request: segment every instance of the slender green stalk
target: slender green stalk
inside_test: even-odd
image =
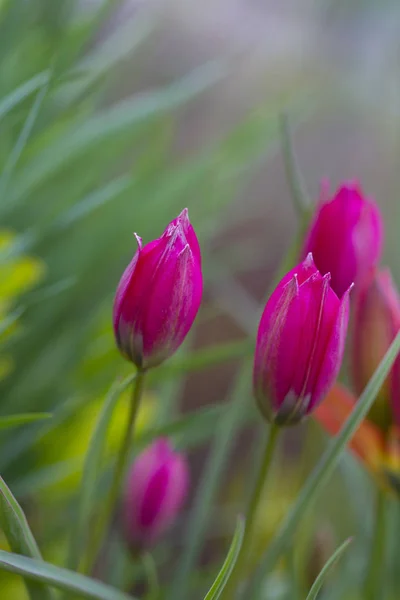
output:
[[[374,530],[371,547],[370,558],[365,583],[365,591],[364,596],[366,600],[383,600],[384,596],[383,592],[385,577],[385,553],[387,534],[387,509],[385,493],[383,490],[378,490],[376,500]]]
[[[120,494],[132,440],[133,433],[143,391],[145,371],[139,371],[133,383],[132,393],[128,418],[124,435],[119,451],[116,462],[111,485],[105,504],[105,508],[100,517],[98,526],[95,528],[93,538],[88,547],[88,555],[83,567],[83,573],[90,573],[94,565],[102,544],[103,539],[107,532]]]
[[[142,562],[146,578],[147,586],[147,590],[145,600],[157,600],[160,595],[160,588],[158,580],[157,569],[154,559],[150,553],[146,552],[142,556]]]
[[[244,569],[245,569],[252,539],[254,526],[260,502],[270,469],[280,429],[276,424],[272,424],[269,436],[266,444],[262,462],[258,476],[254,487],[246,517],[246,526],[243,541],[238,559],[229,582],[222,597],[225,600],[232,600],[237,589]]]
[[[282,113],[280,116],[280,121],[281,141],[286,177],[290,188],[293,204],[302,222],[303,221],[308,212],[309,206],[308,196],[304,190],[304,186],[299,168],[296,159],[291,138],[289,126],[288,117],[286,113]]]

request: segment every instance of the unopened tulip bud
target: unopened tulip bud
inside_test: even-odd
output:
[[[392,342],[400,328],[400,298],[391,276],[389,270],[374,270],[368,281],[356,296],[354,308],[354,325],[352,354],[353,380],[356,393],[360,394],[366,386]],[[369,415],[370,419],[386,430],[395,422],[400,426],[400,358],[398,357],[379,393]]]
[[[145,369],[156,366],[172,355],[178,349],[192,326],[200,305],[202,294],[201,256],[198,241],[185,209],[178,217],[169,224],[161,237],[142,247],[141,239],[137,237],[138,249],[123,275],[118,286],[114,302],[113,317],[114,330],[117,344],[122,354],[139,368]]]
[[[317,407],[337,377],[342,360],[348,323],[349,307],[349,288],[340,300],[331,288],[329,273],[322,277],[315,265],[310,253],[305,260],[286,275],[278,285],[266,305],[259,325],[256,348],[253,379],[255,396],[261,411],[267,419],[280,425],[295,424]]]
[[[329,272],[331,276],[331,287],[340,298],[353,282],[358,287],[372,267],[376,265],[381,254],[383,235],[383,225],[380,212],[375,202],[363,196],[359,186],[354,183],[342,184],[331,201],[321,197],[321,202],[307,236],[303,252],[303,257],[312,252],[316,266],[322,275]],[[326,189],[322,195],[326,197]]]
[[[181,509],[187,495],[189,484],[189,473],[187,463],[184,456],[173,451],[168,440],[160,438],[139,455],[131,467],[128,477],[124,500],[123,513],[124,534],[130,547],[135,551],[140,551],[154,544],[165,531],[174,521]]]

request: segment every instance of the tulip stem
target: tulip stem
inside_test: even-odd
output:
[[[96,529],[88,551],[88,557],[83,572],[90,574],[99,554],[103,540],[108,531],[113,514],[120,494],[130,450],[136,420],[143,391],[145,371],[139,370],[134,380],[133,385],[128,418],[124,434],[116,461],[108,496],[106,498],[104,511],[100,516],[98,528]]]
[[[271,426],[269,435],[266,444],[260,469],[254,486],[246,516],[246,523],[244,537],[239,556],[229,582],[225,589],[223,596],[223,600],[232,600],[238,588],[244,569],[245,571],[253,535],[254,526],[259,507],[260,501],[263,497],[263,493],[270,469],[280,429],[274,422]]]
[[[377,495],[374,519],[375,519],[373,536],[371,546],[371,550],[367,574],[365,582],[365,596],[366,600],[380,600],[384,598],[383,587],[385,579],[385,565],[386,563],[385,554],[387,531],[387,510],[386,497],[383,490],[379,490]]]
[[[150,553],[146,552],[142,555],[142,562],[147,582],[147,592],[144,600],[158,600],[160,593],[160,589],[158,580],[157,569],[154,559]]]

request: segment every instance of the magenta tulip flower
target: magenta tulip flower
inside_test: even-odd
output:
[[[156,441],[141,453],[134,462],[128,476],[123,508],[123,516],[124,534],[129,544],[134,551],[140,551],[155,543],[176,518],[181,509],[186,498],[189,486],[189,473],[187,463],[184,456],[173,451],[168,440],[161,438]]]
[[[322,275],[329,272],[331,276],[331,286],[340,299],[353,281],[358,287],[373,266],[377,264],[381,253],[383,237],[383,223],[379,209],[375,202],[363,196],[361,189],[356,183],[346,183],[341,185],[332,200],[323,200],[328,193],[324,185],[320,204],[310,228],[303,251],[303,258],[311,251],[318,269]]]
[[[123,355],[141,369],[157,366],[175,352],[183,342],[193,323],[201,303],[202,291],[202,277],[200,248],[196,235],[188,217],[188,212],[185,208],[180,215],[168,225],[162,236],[142,247],[141,239],[137,236],[138,249],[123,275],[118,286],[114,302],[113,317],[114,330],[117,344]]]
[[[356,393],[361,394],[400,329],[400,297],[393,281],[389,269],[380,271],[374,269],[368,281],[355,297],[354,308],[354,319],[352,353],[353,380]],[[398,357],[379,393],[369,415],[370,419],[386,430],[394,422],[400,426],[400,357]]]
[[[254,369],[254,391],[257,402],[263,415],[271,422],[281,425],[295,424],[317,407],[326,394],[338,375],[343,355],[349,315],[349,288],[340,300],[330,286],[330,274],[322,276],[314,264],[313,258],[310,253],[304,261],[287,274],[281,281],[266,304],[259,326],[256,347]]]

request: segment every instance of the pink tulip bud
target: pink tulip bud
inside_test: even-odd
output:
[[[369,279],[356,296],[354,306],[354,324],[352,354],[353,379],[356,393],[361,393],[370,379],[400,328],[400,298],[391,276],[389,270],[373,270]],[[386,430],[393,422],[393,418],[400,427],[400,356],[395,362],[371,410],[369,418]]]
[[[327,191],[325,182],[321,194],[321,202],[309,231],[303,251],[303,257],[312,252],[316,266],[322,275],[329,272],[331,276],[331,287],[340,298],[353,282],[358,286],[369,272],[372,266],[376,265],[381,253],[383,236],[383,224],[380,212],[375,202],[364,197],[357,183],[347,183],[342,185],[331,200],[326,201]]]
[[[164,532],[173,522],[180,510],[185,500],[189,486],[189,473],[186,460],[183,455],[174,452],[168,440],[160,438],[140,454],[134,462],[129,473],[124,500],[123,513],[123,521],[127,540],[132,549],[138,551],[155,543]]]
[[[256,399],[263,415],[270,421],[282,425],[295,424],[314,409],[321,402],[338,375],[343,355],[349,315],[349,287],[340,301],[330,286],[330,273],[322,276],[314,264],[311,252],[305,260],[291,271],[282,279],[266,304],[259,326],[256,347],[254,369],[254,390]]]
[[[188,212],[185,208],[180,215],[168,225],[162,236],[142,247],[141,239],[137,237],[139,248],[122,276],[118,286],[114,302],[113,317],[114,330],[117,344],[122,354],[139,368],[144,369],[158,365],[175,352],[184,340],[194,321],[200,305],[202,293],[202,278],[200,249],[196,235],[188,217]]]

